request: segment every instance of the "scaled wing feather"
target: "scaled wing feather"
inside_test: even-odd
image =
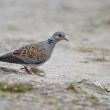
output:
[[[20,48],[20,49],[13,52],[13,56],[14,55],[19,58],[28,63],[40,63],[44,62],[44,61],[46,57],[45,47],[44,49],[41,45],[37,45],[33,44],[34,45],[30,44],[32,45],[27,45],[24,47]]]

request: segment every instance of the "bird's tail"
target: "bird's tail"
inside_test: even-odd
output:
[[[21,64],[25,63],[23,60],[14,55],[12,54],[14,53],[10,53],[0,56],[0,60],[1,62],[5,62],[14,63]]]

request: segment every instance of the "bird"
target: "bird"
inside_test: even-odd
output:
[[[22,65],[23,66],[22,70],[23,68],[27,73],[31,74],[32,73],[39,75],[41,75],[38,72],[38,67],[43,64],[50,59],[51,56],[55,46],[59,41],[64,40],[68,41],[69,40],[65,37],[65,33],[61,31],[57,31],[59,32],[55,32],[51,37],[44,41],[39,42],[30,44],[28,44],[20,48],[15,50],[16,51],[10,52],[8,53],[0,56],[0,61],[3,62],[13,63]],[[30,70],[28,69],[29,67],[30,69]]]

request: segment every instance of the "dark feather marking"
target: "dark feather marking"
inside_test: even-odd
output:
[[[49,45],[53,44],[54,41],[52,39],[48,39],[48,44],[51,44]]]
[[[22,60],[23,59],[18,58],[12,54],[7,54],[5,55],[4,55],[0,57],[0,61],[5,62],[13,63],[20,64],[25,64],[27,63]]]

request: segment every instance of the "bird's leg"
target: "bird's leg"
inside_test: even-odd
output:
[[[44,71],[41,71],[37,68],[31,68],[31,69],[33,73],[43,77],[44,76],[46,75],[43,74],[38,74]]]
[[[20,69],[24,70],[22,69],[26,69],[23,67],[21,68]]]
[[[27,67],[25,65],[24,67],[25,71],[29,74],[31,74],[31,73]]]
[[[36,74],[37,73],[35,69],[36,68],[31,68],[32,72]]]
[[[25,65],[24,68],[20,68],[23,69],[29,74],[31,74],[31,73],[27,67]]]

